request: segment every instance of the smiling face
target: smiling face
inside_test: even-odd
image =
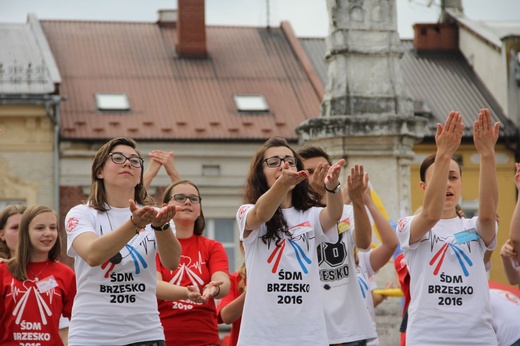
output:
[[[58,228],[56,215],[52,212],[43,212],[34,217],[29,224],[29,239],[32,251],[31,260],[36,261],[41,261],[48,258],[48,254],[55,244],[58,237]]]
[[[462,191],[462,180],[461,175],[460,168],[457,162],[451,159],[448,178],[446,191],[444,205],[444,210],[451,210],[455,211],[455,209],[461,197]],[[425,190],[432,176],[435,163],[434,163],[425,171],[425,181],[422,185],[423,190]]]
[[[268,187],[272,187],[277,178],[281,175],[282,170],[282,166],[286,162],[282,161],[278,167],[268,167],[266,163],[267,162],[263,162],[263,172],[265,176]],[[293,152],[289,148],[281,146],[282,147],[272,147],[267,149],[264,154],[264,160],[273,157],[277,157],[282,159],[288,157],[292,157],[294,156]],[[297,167],[291,165],[290,169],[296,171],[297,171]]]
[[[199,196],[199,192],[197,190],[193,185],[187,183],[183,183],[177,185],[172,188],[169,196],[172,197],[175,195],[184,195],[188,197],[182,202],[178,201],[171,197],[168,204],[182,207],[181,211],[177,211],[174,217],[174,221],[194,223],[201,214],[201,206],[200,201],[197,203],[191,201],[189,196]]]
[[[104,165],[100,171],[96,174],[98,179],[103,179],[106,186],[112,185],[117,186],[130,186],[133,188],[139,184],[141,177],[142,167],[134,167],[127,158],[123,163],[114,163],[110,155],[106,160]],[[139,157],[137,151],[132,147],[125,145],[117,145],[112,149],[111,153],[119,153],[128,158],[135,157]]]
[[[14,214],[8,218],[4,229],[0,230],[0,238],[6,243],[10,253],[10,257],[13,257],[17,247],[18,243],[18,237],[20,222],[23,214]]]

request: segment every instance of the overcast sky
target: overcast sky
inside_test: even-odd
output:
[[[212,25],[234,25],[267,26],[267,3],[269,3],[269,25],[278,27],[281,20],[288,20],[299,37],[325,37],[328,32],[328,18],[326,4],[326,0],[206,0],[206,23]],[[157,20],[157,10],[176,8],[177,0],[0,0],[0,22],[25,22],[28,13],[35,13],[39,19],[109,20],[138,21],[153,22]],[[435,22],[438,18],[440,0],[396,0],[398,15],[398,30],[401,38],[413,38],[412,24],[422,22]],[[520,0],[465,0],[463,3],[465,15],[474,20],[497,21],[520,21]],[[431,6],[426,5],[431,2],[435,3]]]

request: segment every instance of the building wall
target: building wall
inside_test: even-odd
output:
[[[464,28],[460,28],[459,35],[459,47],[462,53],[472,67],[502,108],[505,113],[510,115],[510,111],[508,107],[507,74],[508,69],[505,65],[505,58],[501,50],[499,51],[479,38]]]
[[[516,188],[514,182],[514,154],[502,145],[497,145],[496,150],[497,163],[496,168],[499,193],[498,213],[500,222],[497,238],[497,246],[492,256],[492,267],[490,278],[500,282],[507,283],[499,255],[501,246],[505,243],[509,235],[509,225],[513,212],[516,201]],[[479,175],[479,156],[473,144],[463,144],[456,153],[462,158],[462,178],[463,188],[461,205],[463,209],[467,214],[471,214],[473,207],[477,207]],[[425,157],[436,150],[434,145],[428,145],[422,144],[415,147],[416,156],[411,167],[412,207],[415,210],[422,205],[423,193],[419,186],[420,179],[419,172],[420,165]]]
[[[52,123],[45,113],[44,107],[36,106],[12,106],[2,105],[0,109],[0,128],[4,129],[0,135],[0,168],[2,172],[0,176],[0,200],[1,206],[16,201],[28,204],[43,204],[54,208],[53,151],[54,129]]]

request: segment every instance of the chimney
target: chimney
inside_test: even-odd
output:
[[[178,0],[177,17],[177,42],[178,40],[177,50],[178,54],[183,57],[207,57],[206,40],[205,15],[205,0]]]
[[[458,28],[456,24],[444,23],[433,23],[431,24],[414,24],[414,45],[417,51],[426,50],[440,50],[447,51],[458,50]]]

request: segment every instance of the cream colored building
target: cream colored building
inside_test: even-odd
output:
[[[31,204],[43,204],[58,210],[58,157],[57,153],[58,131],[58,120],[60,97],[56,95],[60,80],[60,76],[39,22],[30,14],[25,24],[0,24],[2,35],[0,35],[0,113],[0,171],[0,208],[12,203]]]

